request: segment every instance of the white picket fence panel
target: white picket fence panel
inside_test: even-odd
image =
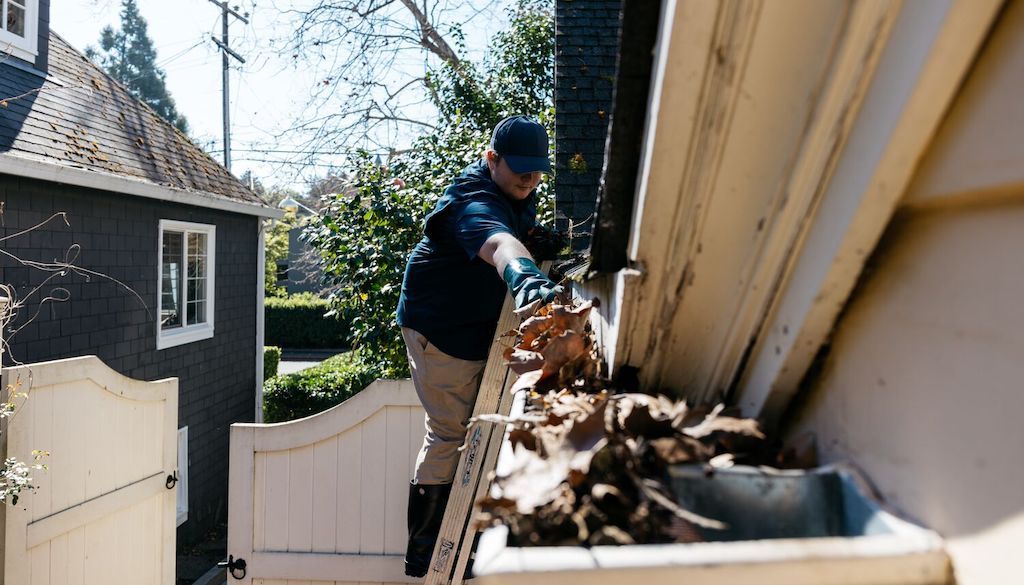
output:
[[[4,507],[3,577],[7,585],[173,585],[175,578],[175,491],[166,487],[167,476],[176,473],[176,437],[178,398],[178,379],[144,382],[121,376],[93,355],[3,369],[3,387],[13,391],[17,409],[4,430],[7,455],[31,462],[33,449],[51,452],[45,460],[49,470],[32,472],[35,491],[22,494],[17,505]]]
[[[246,561],[246,576],[239,581],[229,578],[230,583],[262,585],[299,585],[415,583],[420,580],[404,576],[403,561],[407,538],[406,519],[408,485],[424,433],[424,414],[410,380],[378,380],[352,398],[331,409],[305,419],[277,424],[236,424],[231,427],[228,553]]]

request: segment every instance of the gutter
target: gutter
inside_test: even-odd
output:
[[[65,166],[10,154],[0,154],[0,174],[5,174],[102,190],[206,208],[276,219],[283,217],[283,211],[271,208],[265,205],[235,201],[215,194],[203,191],[190,191],[109,173]]]

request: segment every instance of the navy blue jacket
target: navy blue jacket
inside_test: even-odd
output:
[[[445,191],[425,221],[424,237],[413,250],[406,266],[397,313],[398,324],[421,333],[435,346],[448,355],[467,360],[482,360],[487,358],[507,288],[494,267],[478,257],[477,253],[487,239],[497,233],[509,233],[522,241],[536,222],[536,193],[519,202],[503,194],[491,178],[486,161],[482,160],[468,166]]]

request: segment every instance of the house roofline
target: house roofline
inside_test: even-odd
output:
[[[5,174],[109,191],[159,200],[268,218],[279,218],[283,216],[283,211],[261,205],[230,200],[211,193],[190,191],[97,171],[65,166],[6,153],[0,155],[0,174]]]

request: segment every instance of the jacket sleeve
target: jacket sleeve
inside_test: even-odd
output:
[[[468,259],[473,260],[488,238],[498,233],[515,234],[508,211],[498,204],[485,199],[472,201],[453,207],[452,212],[452,224],[456,241],[466,254]]]

